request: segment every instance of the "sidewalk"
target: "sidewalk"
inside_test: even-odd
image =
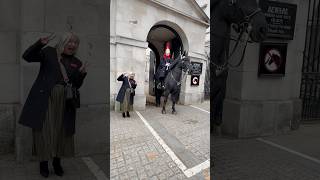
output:
[[[28,161],[21,163],[17,163],[14,158],[12,154],[6,155],[0,155],[0,180],[42,180],[46,179],[51,180],[95,180],[97,179],[85,163],[82,158],[78,157],[76,158],[62,159],[62,165],[64,169],[65,173],[62,178],[57,176],[53,173],[53,169],[50,161],[49,164],[49,169],[50,173],[48,178],[43,178],[39,173],[39,163],[36,161]]]
[[[235,179],[258,180],[268,180],[272,179],[277,180],[320,180],[320,124],[313,124],[311,125],[301,125],[299,130],[290,132],[289,134],[270,137],[247,139],[231,139],[224,137],[214,137],[214,143],[211,149],[214,156],[213,179],[218,180],[231,180]]]
[[[128,179],[132,180],[137,179],[168,179],[172,180],[177,179],[190,179],[199,180],[203,179],[210,180],[210,172],[205,162],[209,159],[210,152],[209,125],[209,114],[190,106],[177,105],[176,107],[178,114],[173,116],[169,105],[167,109],[167,114],[161,114],[161,108],[157,108],[149,105],[145,111],[132,112],[130,118],[122,118],[121,113],[111,112],[111,176],[112,180]],[[185,175],[199,167],[199,165],[205,167],[197,173],[189,177]]]
[[[50,161],[49,166],[50,174],[48,179],[57,180],[107,180],[106,175],[110,173],[111,180],[120,180],[124,179],[129,180],[141,179],[150,180],[160,180],[164,179],[175,180],[210,180],[209,166],[210,150],[210,127],[209,114],[205,111],[209,111],[209,102],[192,106],[187,106],[177,105],[176,109],[179,114],[175,115],[171,114],[171,110],[168,105],[167,114],[161,114],[161,108],[157,108],[149,105],[145,111],[140,111],[132,112],[130,118],[123,118],[120,113],[110,112],[110,168],[109,170],[106,154],[102,154],[90,155],[90,157],[79,157],[62,159],[62,165],[66,174],[62,178],[55,175]],[[0,155],[0,180],[41,180],[45,179],[39,173],[39,163],[36,161],[28,161],[21,163],[17,163],[11,153],[7,155]]]

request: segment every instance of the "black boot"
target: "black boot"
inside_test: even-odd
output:
[[[125,112],[122,113],[123,118],[127,117],[125,116]]]
[[[40,173],[42,176],[47,178],[49,176],[48,161],[41,161],[40,164]]]
[[[62,176],[64,173],[63,168],[62,170],[60,158],[54,157],[52,164],[54,169],[55,174],[59,176]]]
[[[127,112],[127,117],[130,117],[130,115],[128,111]]]

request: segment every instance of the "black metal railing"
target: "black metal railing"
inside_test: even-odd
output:
[[[210,100],[210,58],[209,54],[206,53],[207,62],[206,67],[205,77],[204,90],[204,99],[206,100]]]
[[[300,92],[300,97],[302,100],[302,120],[307,121],[320,120],[320,56],[319,58],[320,52],[320,11],[319,0],[309,0],[308,12],[308,16],[306,37],[304,54],[302,70],[302,76]]]

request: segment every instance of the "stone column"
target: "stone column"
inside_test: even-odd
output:
[[[135,79],[137,83],[137,87],[135,91],[134,104],[134,109],[139,110],[144,110],[146,105],[145,82],[145,78],[146,66],[146,50],[148,46],[147,42],[140,41],[136,39],[132,39],[125,37],[115,36],[115,51],[116,55],[114,61],[114,66],[116,66],[116,71],[112,72],[114,77],[111,81],[113,94],[113,101],[115,105],[115,110],[119,112],[120,103],[115,100],[118,92],[122,84],[123,83],[116,80],[118,76],[125,72],[135,72]]]
[[[21,2],[19,1],[5,0],[1,2],[0,11],[0,47],[1,51],[0,56],[0,80],[1,84],[0,97],[0,154],[5,153],[13,153],[15,144],[15,134],[16,124],[15,122],[18,116],[18,110],[20,106],[20,69],[17,52],[20,48],[19,30],[20,28],[20,12]]]
[[[297,4],[297,9],[294,40],[286,40],[274,39],[267,40],[273,42],[284,42],[288,43],[285,77],[263,78],[258,78],[259,44],[252,44],[248,45],[244,61],[241,67],[229,70],[229,76],[227,82],[227,91],[224,103],[223,117],[222,132],[239,138],[248,137],[271,135],[288,132],[299,119],[301,115],[301,101],[299,98],[300,91],[301,71],[303,56],[305,37],[308,5],[307,1],[292,0],[284,2]],[[240,54],[235,54],[235,60],[240,59]]]
[[[190,60],[191,62],[195,62],[202,63],[202,72],[200,75],[200,81],[198,86],[191,86],[191,75],[186,75],[185,79],[182,84],[180,95],[180,102],[185,105],[195,104],[196,103],[200,103],[204,101],[204,85],[206,73],[207,61],[204,57],[204,55],[200,54],[191,53],[190,56]]]

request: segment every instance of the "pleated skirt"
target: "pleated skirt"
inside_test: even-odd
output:
[[[65,131],[63,120],[65,105],[65,89],[63,85],[58,84],[53,88],[49,97],[48,108],[46,113],[46,117],[43,124],[43,128],[41,130],[37,130],[33,129],[33,146],[32,151],[34,156],[37,156],[40,161],[46,161],[51,159],[54,157],[70,157],[74,156],[74,135],[67,135]]]
[[[123,101],[120,105],[120,111],[125,112],[129,112],[133,110],[133,105],[130,105],[130,88],[127,88],[125,92],[124,100]]]

